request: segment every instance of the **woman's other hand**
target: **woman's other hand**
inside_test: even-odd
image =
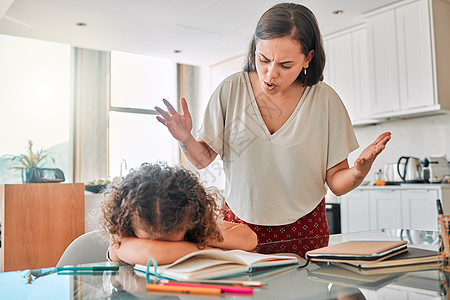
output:
[[[391,137],[391,132],[385,132],[378,137],[374,142],[364,149],[358,158],[356,159],[353,167],[349,168],[348,162],[347,158],[335,166],[326,171],[326,180],[328,186],[335,195],[338,196],[345,194],[359,186],[368,173],[376,157],[384,150],[387,143]]]
[[[358,172],[364,176],[369,172],[372,165],[377,156],[385,149],[387,143],[391,138],[391,132],[385,132],[378,137],[375,141],[364,149],[360,155],[355,161],[354,167]]]
[[[181,98],[181,106],[182,114],[179,114],[169,102],[165,98],[163,101],[167,108],[168,112],[165,111],[159,107],[156,106],[155,109],[161,116],[156,117],[158,121],[166,126],[173,137],[181,143],[184,144],[191,137],[192,123],[192,119],[185,98]]]

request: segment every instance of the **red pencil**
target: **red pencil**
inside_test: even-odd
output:
[[[167,286],[159,284],[147,284],[146,287],[147,290],[165,292],[189,293],[208,294],[220,294],[222,290],[215,288],[194,287],[176,286]]]

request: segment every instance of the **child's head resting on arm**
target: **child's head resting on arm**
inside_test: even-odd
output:
[[[216,202],[218,195],[214,192],[206,190],[200,183],[197,176],[189,170],[176,167],[170,167],[165,164],[151,164],[145,163],[137,170],[132,171],[121,181],[112,184],[106,192],[106,199],[102,207],[103,211],[102,225],[112,236],[115,242],[120,244],[120,237],[134,237],[168,241],[186,241],[198,244],[199,249],[204,248],[209,241],[223,241],[222,231],[218,221],[219,211]]]

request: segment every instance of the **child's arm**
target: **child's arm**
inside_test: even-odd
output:
[[[129,264],[140,264],[145,265],[150,258],[156,259],[157,263],[162,265],[171,263],[189,253],[194,252],[199,250],[196,244],[183,241],[176,242],[152,240],[143,238],[129,237],[122,237],[120,246],[110,241],[109,254],[110,259],[114,261],[123,261]]]
[[[210,246],[225,249],[238,249],[247,251],[251,251],[255,249],[258,243],[257,237],[256,233],[251,230],[248,226],[241,224],[223,221],[223,226],[224,230],[223,234],[224,240],[220,242],[215,241],[209,244]]]
[[[159,264],[169,264],[189,253],[194,252],[199,250],[196,244],[184,241],[160,241],[143,238],[129,237],[122,237],[120,246],[113,243],[112,239],[110,240],[109,255],[110,259],[114,261],[123,261],[130,264],[141,264],[145,265],[150,258],[154,258]],[[248,251],[255,250],[257,243],[257,236],[248,226],[240,224],[223,221],[224,232],[223,233],[224,240],[221,243],[216,241],[209,244],[205,249],[214,247],[224,249],[239,249]]]

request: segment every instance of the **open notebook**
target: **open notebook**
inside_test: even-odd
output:
[[[227,251],[212,249],[207,249],[194,252],[187,255],[168,265],[163,265],[155,267],[149,266],[149,274],[165,278],[179,280],[213,279],[227,277],[236,276],[248,273],[256,272],[296,265],[298,265],[298,259],[294,256],[268,255],[264,254],[252,253],[240,250],[233,250]],[[137,264],[134,268],[138,271],[147,272],[147,266]]]

